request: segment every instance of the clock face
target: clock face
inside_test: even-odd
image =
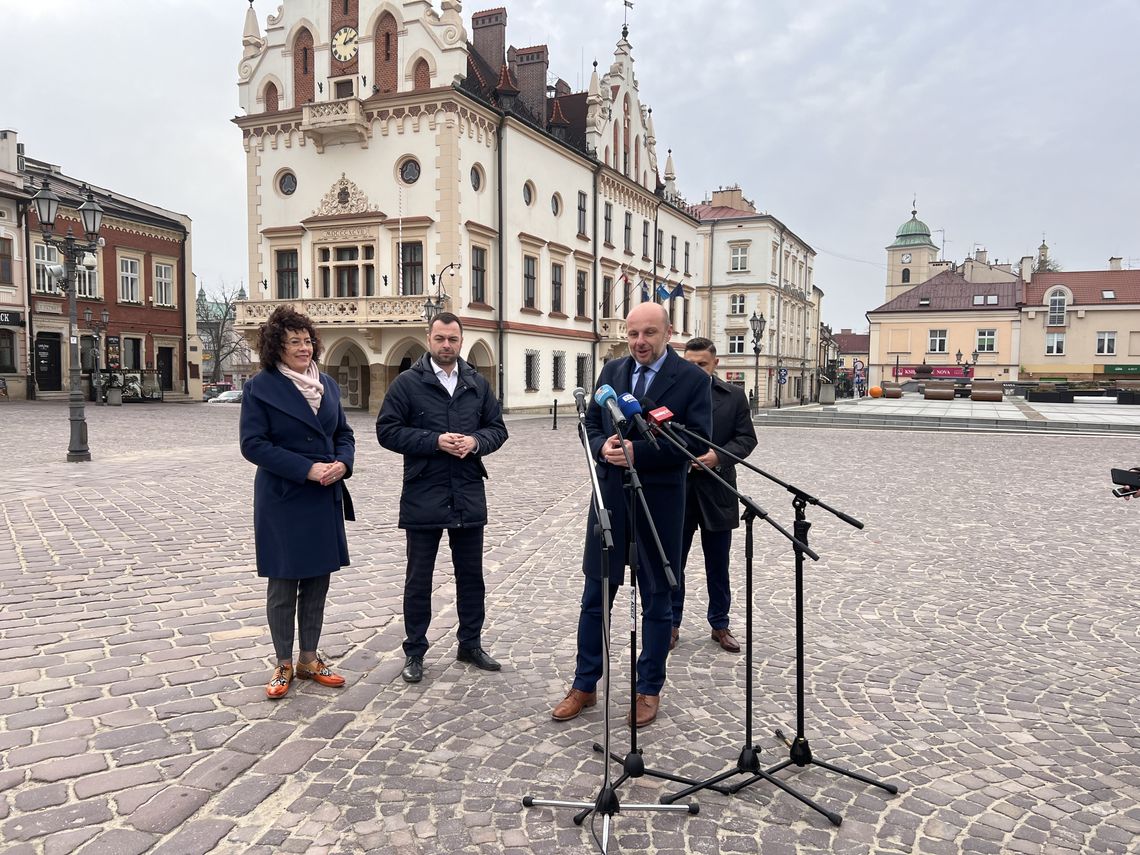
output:
[[[910,263],[912,259],[911,253],[904,253],[901,257],[902,263]]]
[[[332,54],[339,61],[346,62],[354,58],[358,52],[357,32],[355,28],[346,26],[337,30],[332,39]]]

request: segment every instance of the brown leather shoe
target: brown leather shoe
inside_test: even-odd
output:
[[[731,633],[728,627],[723,629],[712,629],[711,634],[711,638],[718,642],[722,649],[729,652],[738,653],[741,651],[740,645]]]
[[[671,639],[669,645],[669,650],[673,650],[678,642],[679,638],[679,627],[673,626],[671,632]]]
[[[311,663],[298,662],[296,668],[296,676],[301,679],[311,679],[323,686],[338,688],[344,686],[346,678],[335,673],[319,658]]]
[[[636,698],[635,706],[636,710],[636,723],[639,728],[646,726],[654,721],[657,716],[660,703],[660,696],[643,695],[639,693]]]
[[[278,699],[284,697],[287,693],[294,677],[294,671],[291,663],[278,665],[275,669],[271,680],[266,687],[266,693],[268,698],[273,699]]]
[[[597,698],[596,692],[585,692],[572,687],[563,700],[552,710],[551,716],[554,721],[567,721],[577,717],[585,708],[595,706]]]

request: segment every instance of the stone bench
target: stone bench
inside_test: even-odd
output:
[[[923,392],[924,400],[943,401],[953,400],[955,397],[955,383],[948,381],[926,381]]]
[[[896,382],[888,381],[881,382],[882,398],[898,399],[903,397],[903,393],[901,385]]]
[[[975,380],[971,385],[970,398],[972,401],[989,402],[999,402],[1003,401],[1004,387],[1003,383],[999,381],[983,380]]]

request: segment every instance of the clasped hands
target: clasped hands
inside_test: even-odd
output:
[[[606,462],[616,466],[626,467],[633,461],[633,446],[630,440],[622,440],[620,436],[615,434],[607,439],[601,449],[601,455]],[[622,449],[623,444],[628,452],[628,460]]]
[[[338,460],[330,463],[318,462],[313,463],[307,475],[307,480],[317,481],[323,486],[327,486],[344,477],[347,472],[347,466]]]
[[[437,445],[440,450],[462,459],[476,449],[477,443],[474,437],[458,433],[444,433],[439,436]]]

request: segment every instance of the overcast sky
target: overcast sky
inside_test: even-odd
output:
[[[912,198],[949,258],[959,261],[979,244],[1002,261],[1035,253],[1043,235],[1066,270],[1104,269],[1113,254],[1140,268],[1140,97],[1137,93],[1140,4],[1133,0],[1009,0],[636,0],[628,18],[642,102],[653,107],[660,163],[672,147],[682,194],[697,203],[717,187],[738,184],[759,209],[777,217],[816,250],[815,281],[825,292],[823,319],[835,328],[866,329],[865,312],[883,302],[886,272],[884,248],[910,214]],[[17,129],[29,155],[60,164],[66,173],[193,217],[194,270],[208,288],[246,278],[243,154],[239,130],[229,120],[239,113],[236,84],[246,0],[0,0],[5,45],[0,54],[0,127]],[[508,42],[518,46],[549,44],[552,70],[577,89],[595,60],[606,70],[623,21],[623,0],[465,0],[463,15],[499,4],[508,8]],[[280,0],[255,0],[261,28]]]

